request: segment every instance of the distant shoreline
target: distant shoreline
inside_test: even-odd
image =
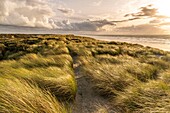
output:
[[[135,44],[139,44],[144,46],[147,47],[147,46],[160,49],[166,51],[170,52],[170,35],[96,35],[91,34],[90,36],[90,34],[84,35],[78,34],[66,33],[68,34],[61,33],[51,34],[53,33],[45,34],[45,33],[43,34],[39,33],[35,34],[27,33],[29,34],[21,33],[8,33],[10,34],[4,33],[0,33],[0,35],[5,35],[3,34],[8,35],[69,35],[80,36],[92,38],[99,40],[107,41],[124,42]],[[158,39],[168,40],[168,42],[166,42],[166,44],[163,43],[158,40],[157,43],[148,42],[153,40],[154,41]],[[137,38],[141,39],[139,42]],[[142,40],[144,39],[147,39],[145,40],[144,41],[143,43]],[[130,39],[134,39],[132,40]],[[115,39],[116,38],[118,39]],[[155,39],[152,39],[153,38]],[[135,39],[135,42],[134,40]]]
[[[121,42],[125,42],[135,44],[139,44],[144,46],[147,47],[147,46],[160,49],[165,51],[169,51],[170,53],[170,35],[79,35],[81,36],[85,36],[97,39],[97,40],[112,41]]]
[[[170,34],[164,35],[120,35],[122,34],[118,35],[97,35],[93,34],[95,35],[91,34],[88,34],[84,36],[101,36],[114,37],[112,36],[117,37],[121,37],[119,36],[128,37],[155,37],[153,38],[158,37],[164,36],[162,37],[164,38],[170,38]]]

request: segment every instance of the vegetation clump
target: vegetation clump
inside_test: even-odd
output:
[[[96,105],[96,112],[100,112],[105,113],[109,112],[124,113],[139,112],[143,113],[148,112],[169,112],[170,96],[170,53],[157,49],[143,46],[136,44],[132,44],[117,42],[113,42],[101,41],[86,37],[82,37],[71,35],[35,35],[13,34],[1,34],[0,37],[0,112],[18,113],[21,112],[28,113],[32,112],[43,113],[67,113],[72,112],[73,105],[76,101],[77,89],[78,88],[77,83],[83,77],[89,85],[90,84],[96,96],[104,99],[110,106]]]

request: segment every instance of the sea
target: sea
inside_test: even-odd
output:
[[[165,51],[169,51],[170,53],[170,35],[85,35],[93,38],[94,38],[98,40],[112,41],[121,42],[125,42],[129,43],[138,44],[145,46],[147,46],[160,49]]]
[[[95,35],[87,34],[89,35],[82,33],[78,33],[78,31],[73,32],[71,31],[63,31],[65,32],[53,30],[49,30],[42,28],[23,27],[19,26],[21,27],[14,26],[0,25],[0,34],[33,34],[72,34],[76,35],[85,36],[91,37],[100,40],[111,41],[126,42],[136,44],[140,44],[144,46],[149,46],[155,48],[161,49],[165,51],[170,51],[170,35]]]

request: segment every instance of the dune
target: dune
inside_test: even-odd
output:
[[[50,35],[40,34],[1,34],[0,37],[0,112],[19,113],[17,112],[33,113],[31,112],[43,113],[103,113],[135,113],[142,112],[140,113],[155,112],[169,112],[170,110],[170,53],[165,51],[149,47],[145,47],[141,45],[122,42],[106,41],[97,40],[92,38],[72,35],[60,35],[54,34]]]

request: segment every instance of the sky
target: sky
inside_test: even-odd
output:
[[[170,0],[1,0],[0,5],[0,33],[6,33],[10,32],[12,33],[25,32],[32,33],[36,32],[49,33],[69,33],[92,34],[142,34],[146,35],[153,34],[170,34],[170,10],[169,3],[170,5]]]

